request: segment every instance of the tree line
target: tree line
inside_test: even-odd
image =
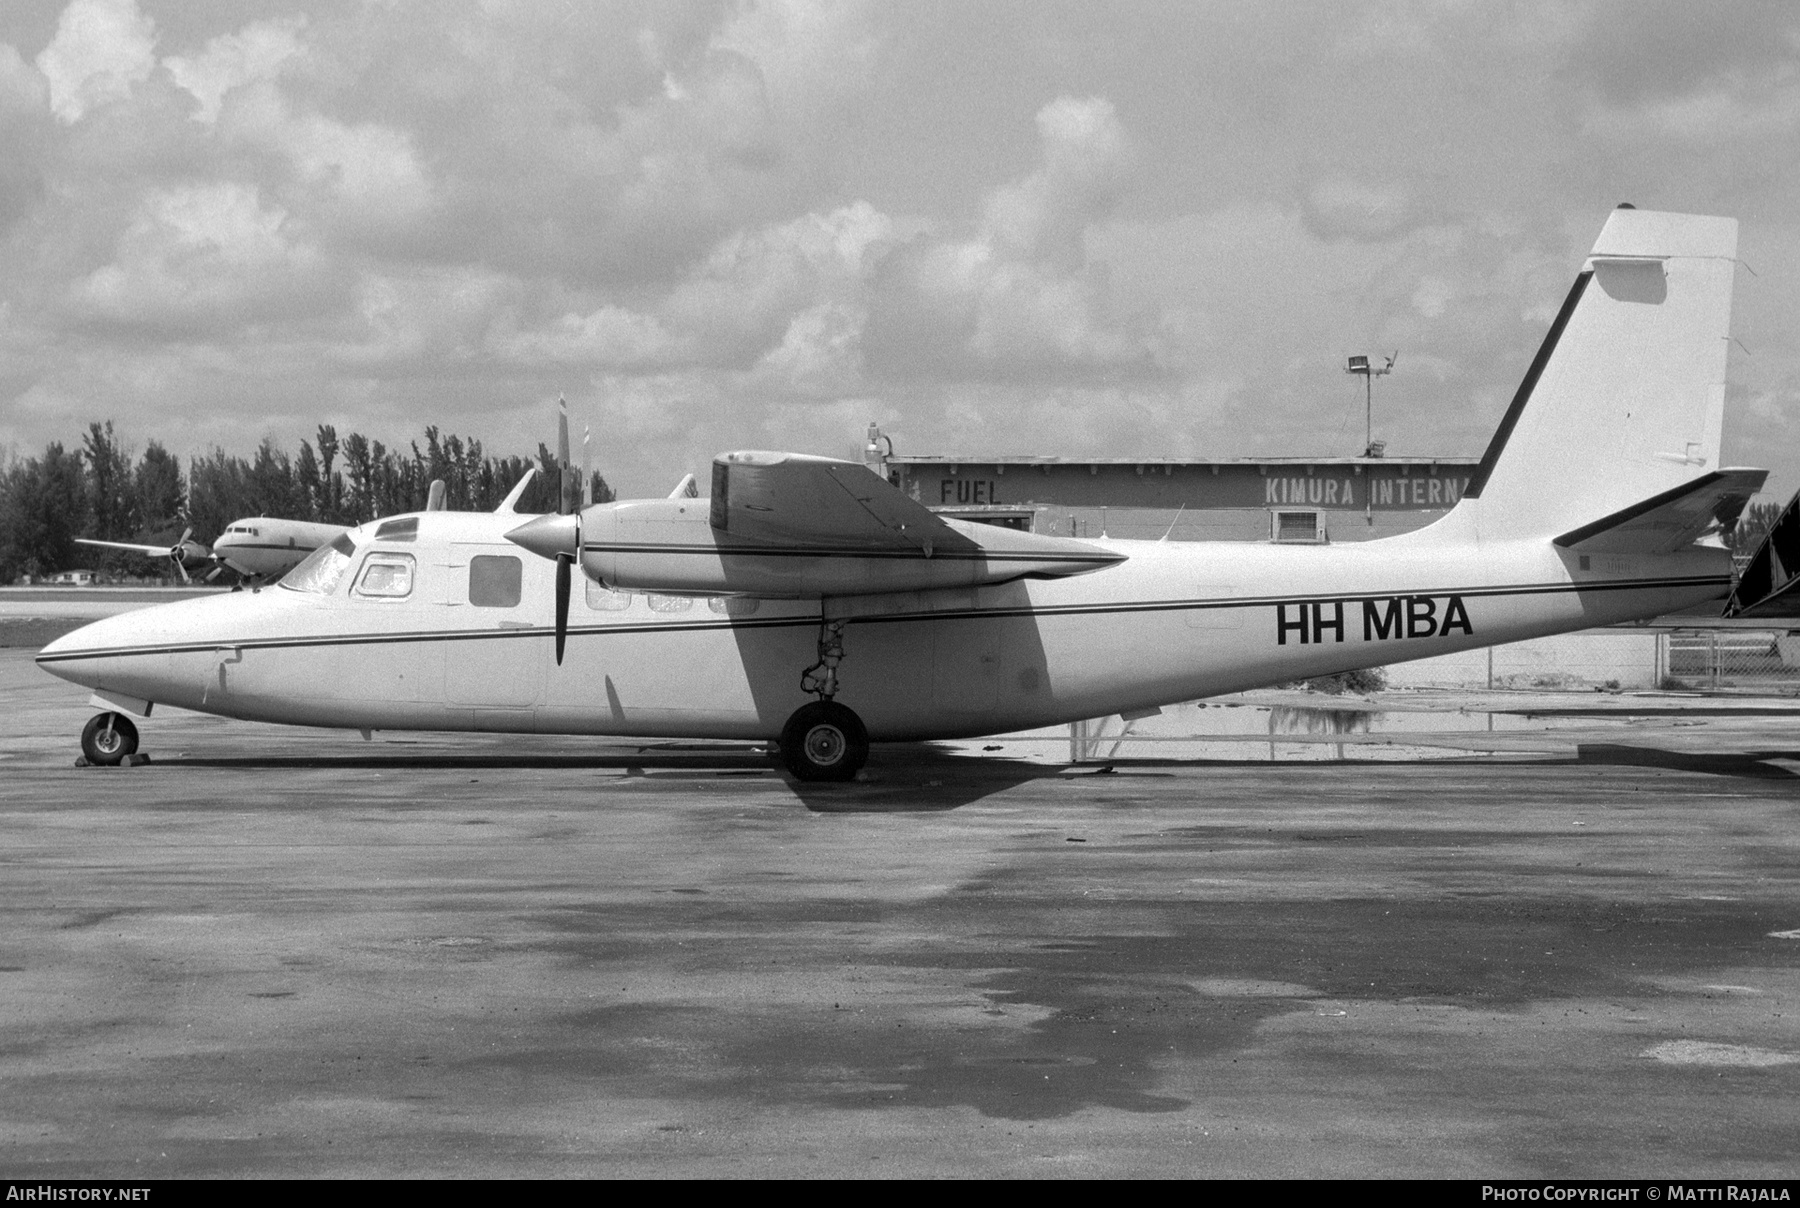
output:
[[[111,421],[91,423],[77,448],[53,441],[36,457],[8,456],[0,467],[0,584],[81,566],[111,573],[152,571],[133,554],[74,544],[77,537],[151,544],[174,543],[190,527],[196,540],[210,543],[234,519],[261,515],[347,525],[425,507],[432,481],[444,481],[448,509],[491,511],[529,470],[539,471],[516,505],[523,512],[554,512],[559,479],[555,455],[540,442],[536,457],[489,456],[480,441],[426,427],[423,448],[415,439],[407,449],[390,448],[355,431],[340,437],[333,425],[319,425],[314,441],[303,440],[294,455],[265,439],[248,459],[217,448],[191,459],[184,473],[181,460],[152,438],[138,454],[118,438]],[[591,481],[594,502],[610,501],[615,494],[597,471]]]

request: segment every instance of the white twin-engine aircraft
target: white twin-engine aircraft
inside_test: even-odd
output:
[[[616,502],[539,517],[430,511],[375,521],[343,534],[269,589],[150,608],[97,622],[55,641],[37,656],[45,670],[92,689],[97,709],[82,738],[88,760],[113,763],[136,749],[132,722],[157,703],[245,719],[329,727],[493,731],[777,741],[784,764],[801,780],[848,780],[865,761],[869,742],[969,737],[1124,713],[1280,682],[1658,615],[1727,596],[1732,562],[1720,539],[1767,472],[1718,467],[1737,223],[1620,207],[1607,221],[1458,505],[1430,527],[1387,539],[1331,546],[1061,539],[939,518],[858,463],[791,454],[738,451],[714,461],[711,496]]]

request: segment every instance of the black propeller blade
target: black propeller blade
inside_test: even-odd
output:
[[[563,659],[567,633],[567,626],[571,589],[573,558],[565,554],[558,554],[555,564],[556,619],[555,634],[555,660],[559,667]]]
[[[556,551],[555,660],[560,667],[566,644],[573,566],[580,553],[580,485],[576,482],[570,460],[570,448],[566,402],[559,397],[558,437],[559,485],[559,515],[574,517],[571,547]]]

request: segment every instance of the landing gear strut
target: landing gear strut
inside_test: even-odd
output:
[[[850,781],[866,762],[869,744],[865,727],[854,711],[832,700],[838,690],[837,669],[844,656],[845,620],[826,620],[821,623],[818,641],[818,662],[801,672],[801,689],[821,698],[796,710],[785,725],[778,742],[783,763],[795,778],[806,781]]]
[[[844,656],[844,631],[848,623],[844,620],[822,620],[818,641],[818,662],[803,671],[801,677],[801,691],[818,695],[822,701],[830,701],[837,693],[837,668]]]
[[[123,714],[115,712],[95,714],[86,724],[81,735],[82,752],[90,764],[100,766],[115,766],[137,751],[139,738],[135,725]]]

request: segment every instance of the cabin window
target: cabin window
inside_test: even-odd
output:
[[[414,558],[408,554],[377,551],[369,554],[365,561],[361,575],[353,593],[363,597],[389,599],[403,598],[411,594],[414,578]]]
[[[522,565],[519,557],[508,555],[478,555],[471,558],[469,568],[469,602],[475,606],[509,608],[520,604],[522,588]]]
[[[747,597],[709,597],[708,606],[713,612],[731,616],[748,615],[757,611],[760,606],[760,599]]]
[[[417,537],[419,522],[417,516],[383,522],[378,528],[375,535],[378,540],[401,542],[413,542]]]
[[[321,546],[279,580],[279,585],[288,589],[307,593],[328,595],[334,593],[354,560],[356,547],[347,534],[341,534],[329,544]]]
[[[584,576],[586,584],[586,598],[589,609],[600,611],[623,611],[629,608],[633,597],[629,591],[614,591],[601,583]]]
[[[647,594],[646,599],[649,606],[653,611],[664,613],[684,612],[692,608],[694,602],[692,598],[686,597],[652,594]]]

